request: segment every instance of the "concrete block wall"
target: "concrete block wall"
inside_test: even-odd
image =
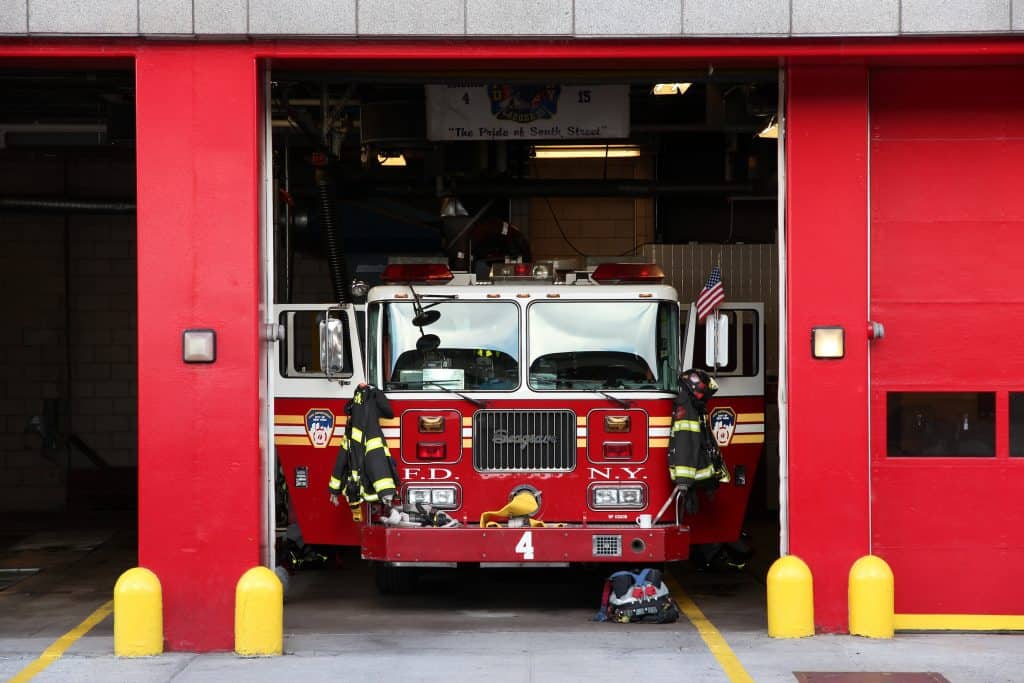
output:
[[[654,202],[650,199],[615,198],[534,198],[529,201],[529,237],[534,260],[580,257],[577,250],[588,256],[616,256],[630,253],[654,238]],[[599,179],[604,177],[604,159],[550,159],[533,161],[532,177],[542,179]],[[625,158],[607,160],[607,179],[645,179],[650,177],[650,160]]]
[[[6,333],[0,337],[0,508],[41,511],[63,507],[66,481],[66,462],[61,452],[43,450],[41,437],[25,431],[33,415],[42,415],[44,400],[59,398],[66,393],[65,275],[63,255],[64,230],[62,220],[50,218],[42,221],[4,215],[0,236],[0,291],[5,292],[5,316],[9,322]]]
[[[0,511],[44,511],[61,509],[66,502],[69,471],[93,467],[85,457],[60,445],[44,451],[39,435],[24,432],[33,415],[42,415],[44,399],[61,400],[60,433],[74,433],[113,467],[133,467],[137,464],[135,222],[132,216],[72,216],[0,213],[0,291],[4,291],[9,333],[0,336]],[[133,162],[45,160],[0,162],[0,187],[5,195],[100,196],[132,196],[134,183]]]
[[[0,35],[208,36],[233,38],[249,36],[294,37],[308,36],[613,37],[626,36],[647,38],[729,36],[743,37],[836,36],[1000,33],[1024,31],[1024,6],[1011,0],[513,0],[231,0],[0,0]]]

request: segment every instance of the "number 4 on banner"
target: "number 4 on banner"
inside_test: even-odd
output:
[[[515,547],[515,552],[523,555],[523,559],[528,560],[534,559],[534,548],[532,544],[532,531],[525,531]]]

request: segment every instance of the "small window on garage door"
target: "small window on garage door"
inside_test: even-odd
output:
[[[1010,450],[1009,452],[1011,457],[1024,457],[1024,392],[1010,392],[1009,397],[1009,440]]]
[[[887,397],[887,456],[892,457],[995,457],[995,392],[888,392]]]

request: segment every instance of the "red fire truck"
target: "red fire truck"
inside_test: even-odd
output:
[[[279,377],[275,378],[275,446],[288,486],[289,499],[306,544],[360,545],[363,558],[375,561],[384,573],[403,566],[512,565],[560,566],[575,563],[652,563],[687,559],[691,544],[736,541],[764,442],[764,346],[761,304],[728,304],[721,308],[714,330],[705,333],[654,264],[602,264],[591,272],[559,272],[549,264],[498,264],[487,281],[451,272],[445,264],[389,264],[380,285],[369,290],[365,305],[287,305],[277,309],[285,334],[281,343]],[[346,422],[344,404],[361,381],[385,390],[396,414],[381,425],[401,480],[399,493],[408,510],[419,503],[443,510],[461,524],[457,528],[400,528],[381,524],[369,511],[355,524],[347,508],[330,505],[327,486]],[[680,370],[692,366],[713,369],[722,388],[709,406],[709,422],[733,476],[691,516],[668,502],[672,489],[666,457],[670,440],[672,403]],[[481,515],[501,508],[525,492],[538,504],[526,524],[483,525]]]

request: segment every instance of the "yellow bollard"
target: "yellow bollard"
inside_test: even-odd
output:
[[[235,653],[244,656],[271,655],[281,655],[283,651],[283,588],[281,582],[274,572],[265,567],[254,567],[246,572],[239,580],[236,588],[235,605]]]
[[[848,605],[849,611],[849,632],[854,635],[859,635],[874,638],[894,638],[894,576],[888,564],[878,556],[868,555],[856,560],[849,573]]]
[[[124,572],[117,581],[114,588],[114,648],[116,656],[129,657],[136,657],[157,655],[163,652],[162,594],[160,581],[152,571],[141,567],[135,567]]]
[[[773,563],[767,575],[767,603],[768,633],[771,638],[800,638],[814,635],[813,581],[810,569],[802,560],[792,554],[780,558]]]

